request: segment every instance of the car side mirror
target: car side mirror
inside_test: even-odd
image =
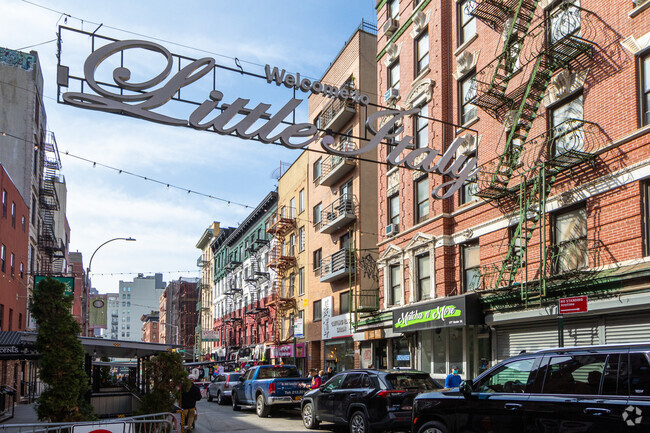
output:
[[[459,387],[460,392],[464,395],[465,398],[470,397],[473,391],[473,381],[468,379],[469,380],[462,381]]]

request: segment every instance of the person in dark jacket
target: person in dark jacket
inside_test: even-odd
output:
[[[195,376],[190,374],[187,378],[192,381],[190,386],[186,390],[182,392],[180,404],[183,411],[182,415],[185,422],[184,424],[187,430],[191,430],[195,427],[196,415],[196,402],[202,398],[200,389],[194,384]]]

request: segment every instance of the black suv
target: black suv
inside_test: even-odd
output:
[[[413,433],[450,433],[454,432],[499,433],[547,433],[621,433],[650,431],[650,343],[645,344],[600,346],[552,349],[516,356],[498,364],[471,381],[462,382],[459,388],[418,395],[413,404]]]
[[[390,371],[361,369],[345,371],[334,376],[318,389],[310,391],[303,396],[301,407],[303,422],[307,429],[316,429],[321,421],[327,421],[342,425],[349,425],[350,433],[365,433],[374,430],[410,430],[413,398],[419,393],[443,388],[431,378],[428,373],[412,370],[398,370]]]

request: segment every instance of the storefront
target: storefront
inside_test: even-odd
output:
[[[306,375],[305,360],[306,356],[305,343],[298,343],[294,344],[288,344],[275,346],[271,346],[270,351],[270,356],[274,364],[278,364],[282,363],[287,364],[295,364],[302,375]],[[293,351],[295,346],[295,352]]]
[[[355,364],[355,356],[354,343],[350,324],[351,318],[349,314],[344,314],[335,316],[331,316],[333,297],[330,296],[322,299],[322,316],[321,325],[322,339],[324,343],[324,359],[325,363],[324,368],[332,367],[334,372],[339,372],[354,368]]]
[[[386,350],[390,355],[393,367],[410,367],[429,372],[434,378],[443,379],[455,366],[463,377],[473,378],[488,367],[490,358],[490,338],[489,329],[485,326],[481,306],[477,295],[473,293],[463,295],[442,298],[393,311],[393,333],[401,337],[389,339]]]

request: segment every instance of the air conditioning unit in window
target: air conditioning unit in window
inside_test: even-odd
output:
[[[393,18],[389,18],[382,28],[383,35],[385,35],[389,37],[392,36],[397,29],[399,24],[397,20]]]
[[[390,224],[386,226],[386,236],[393,236],[397,234],[399,230],[397,224]]]
[[[399,89],[393,88],[391,88],[386,91],[384,95],[384,99],[386,103],[389,103],[399,98]]]

